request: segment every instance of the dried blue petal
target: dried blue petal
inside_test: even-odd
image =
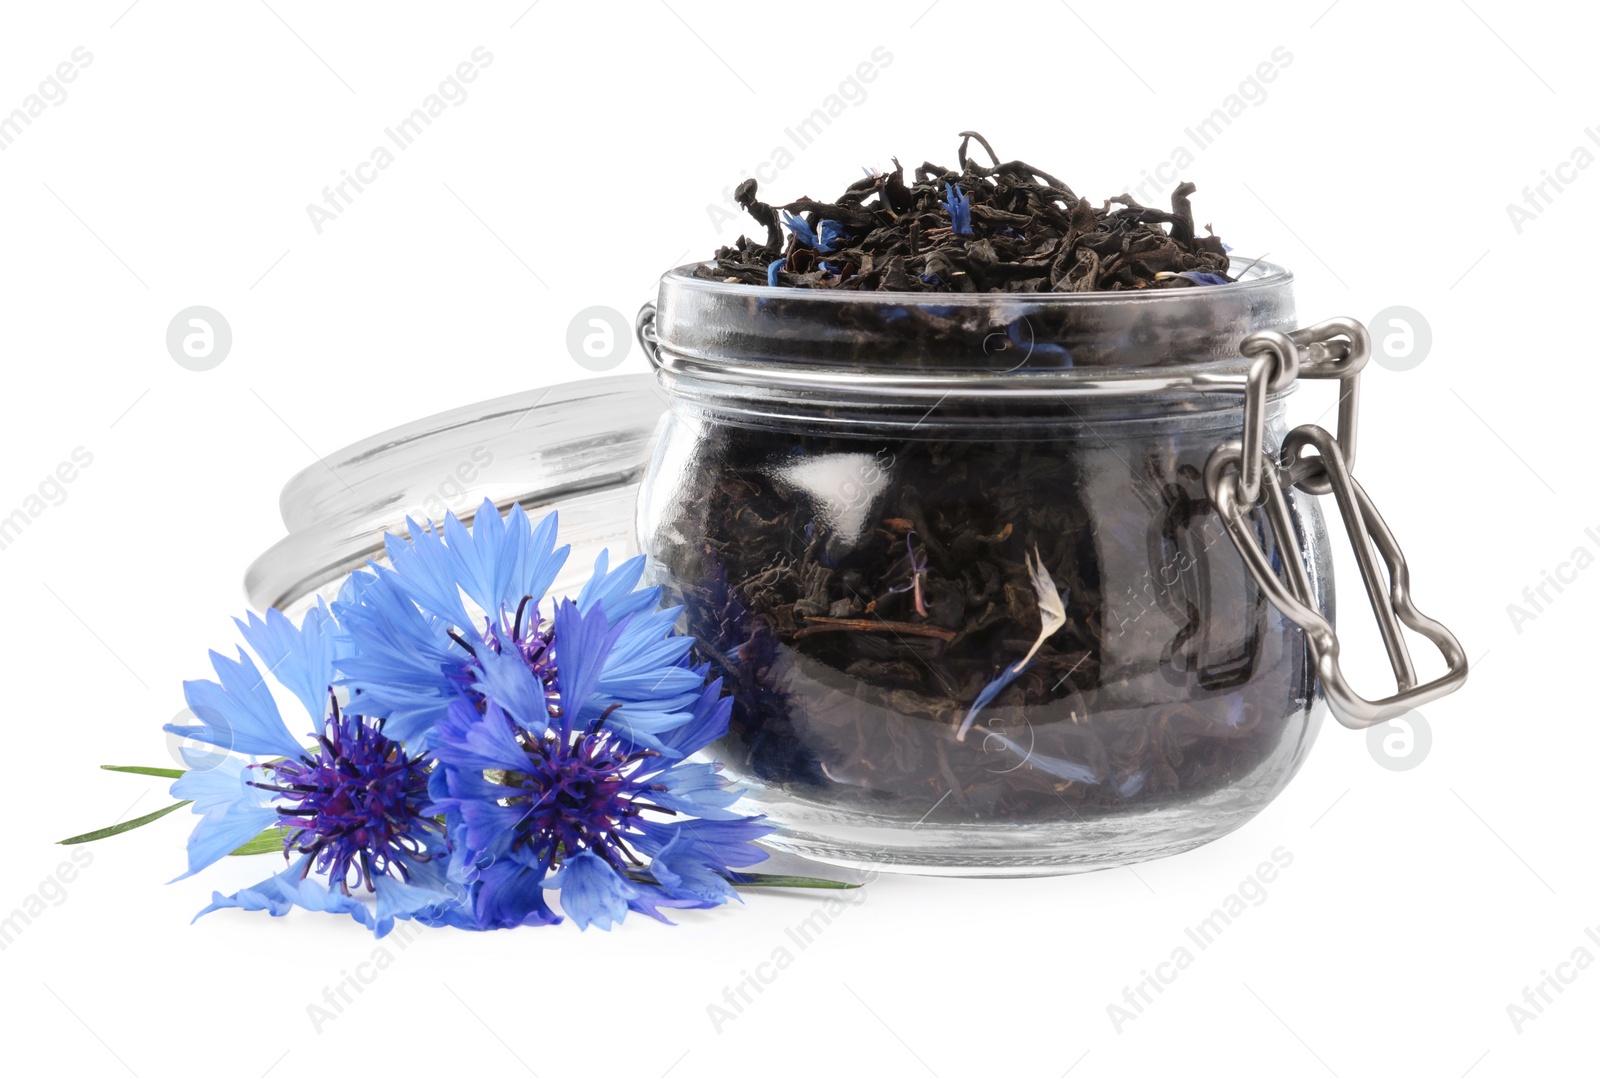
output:
[[[996,697],[1008,685],[1025,670],[1047,639],[1067,624],[1064,596],[1057,590],[1036,548],[1031,556],[1024,556],[1035,590],[1041,624],[1040,632],[1031,648],[1018,662],[1009,665],[981,691],[957,731],[956,740],[962,741],[974,723],[979,711]]]
[[[782,270],[786,269],[787,258],[779,258],[768,264],[767,271],[767,282],[769,286],[777,286],[779,282],[778,279],[778,273]]]
[[[782,217],[784,225],[792,232],[798,241],[808,247],[815,249],[819,247],[820,240],[818,236],[804,219],[784,211]]]
[[[960,186],[953,186],[947,182],[945,185],[946,197],[940,204],[950,216],[952,231],[956,236],[970,236],[974,234],[971,225],[971,198],[962,193]]]
[[[1024,317],[1007,324],[1006,335],[1011,344],[1025,352],[1023,363],[1035,356],[1045,357],[1054,360],[1062,366],[1067,367],[1075,366],[1070,351],[1065,346],[1051,342],[1039,342],[1034,337],[1033,328],[1030,320]]]
[[[821,253],[832,253],[837,249],[839,242],[849,238],[844,226],[836,220],[825,219],[819,222],[817,231],[818,241],[815,248]]]
[[[1032,743],[1024,746],[997,730],[984,730],[984,745],[986,749],[996,743],[1019,759],[1019,767],[1024,764],[1050,775],[1068,781],[1096,785],[1104,780],[1096,769],[1086,764],[1060,757],[1038,752]]]

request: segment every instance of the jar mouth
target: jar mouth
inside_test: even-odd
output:
[[[1221,285],[1198,285],[1192,288],[1170,288],[1110,291],[1027,293],[984,292],[862,291],[801,288],[744,284],[697,276],[694,272],[712,262],[687,263],[666,272],[661,279],[663,285],[709,293],[772,298],[802,297],[818,303],[854,304],[884,302],[913,306],[945,307],[954,305],[993,306],[1009,304],[1083,307],[1137,303],[1175,303],[1196,293],[1223,291],[1234,294],[1249,291],[1267,291],[1293,283],[1293,273],[1286,268],[1262,259],[1230,258],[1230,274],[1238,279]]]
[[[744,285],[695,277],[695,265],[680,267],[661,277],[658,308],[644,335],[662,384],[677,394],[702,399],[758,399],[765,404],[921,406],[978,399],[1033,400],[1098,397],[1135,398],[1222,393],[1236,405],[1248,364],[1238,350],[1245,336],[1261,330],[1290,331],[1296,324],[1292,272],[1261,260],[1233,259],[1230,272],[1241,279],[1226,284],[1140,291],[1069,293],[945,293],[857,292]]]

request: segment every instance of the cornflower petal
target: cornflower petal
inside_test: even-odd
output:
[[[998,743],[1021,761],[1045,773],[1061,779],[1083,783],[1095,784],[1101,782],[1101,776],[1094,768],[1079,762],[1037,753],[1033,747],[1025,747],[997,730],[985,730],[985,745],[991,740]]]
[[[818,223],[816,248],[821,253],[833,253],[840,242],[849,238],[845,226],[836,220],[824,219]]]
[[[497,628],[494,633],[500,647],[484,646],[476,657],[477,678],[472,685],[482,696],[499,704],[510,712],[519,716],[535,731],[542,731],[549,714],[545,687],[523,659],[515,646],[504,640]]]
[[[782,215],[783,224],[792,232],[798,241],[808,247],[815,249],[819,244],[819,238],[814,230],[803,218],[785,211]]]
[[[950,216],[952,232],[957,236],[973,236],[971,224],[971,196],[964,195],[959,187],[946,182],[945,187],[946,197],[940,204]]]
[[[453,702],[440,726],[441,741],[432,756],[456,767],[477,771],[500,770],[515,770],[525,763],[525,751],[516,739],[513,725],[503,709],[493,701],[487,703],[485,712],[480,714],[474,706],[464,699]]]
[[[272,694],[250,656],[241,647],[238,660],[231,660],[213,650],[210,656],[218,681],[185,681],[184,686],[186,703],[202,725],[195,726],[165,725],[166,731],[224,749],[252,755],[293,756],[300,754],[301,745],[290,733],[282,718]]]
[[[561,918],[548,907],[544,891],[545,874],[542,867],[535,869],[519,864],[504,861],[494,863],[477,875],[474,912],[478,925],[486,929],[513,928],[528,925],[548,925],[561,922]]]
[[[638,888],[620,875],[617,871],[596,853],[586,850],[567,859],[559,872],[542,884],[546,890],[560,890],[562,911],[581,930],[592,925],[604,931],[623,920],[629,908],[629,901],[639,895]]]
[[[657,736],[660,747],[672,757],[688,757],[726,734],[731,715],[732,697],[721,697],[721,679],[716,679],[707,685],[694,706],[691,719],[673,729]]]
[[[608,570],[609,552],[603,549],[597,558],[592,576],[580,593],[576,601],[578,608],[586,614],[597,604],[604,606],[607,614],[613,622],[620,621],[633,614],[655,609],[660,605],[660,588],[649,588],[636,591],[645,567],[645,560],[642,555],[626,560],[614,570]]]
[[[266,910],[273,917],[285,916],[295,906],[314,911],[349,915],[359,923],[371,927],[372,915],[364,903],[350,896],[334,892],[318,881],[307,876],[309,858],[302,857],[278,874],[226,897],[214,891],[211,904],[195,915],[195,920],[219,909],[234,908],[252,911]]]
[[[322,637],[336,631],[326,602],[319,598],[317,606],[308,611],[299,627],[278,609],[269,607],[264,618],[249,611],[246,620],[234,619],[245,640],[277,679],[293,692],[313,718],[320,717],[326,705],[328,689],[334,678],[334,650]]]
[[[565,714],[575,722],[585,703],[594,692],[608,657],[624,626],[611,624],[603,605],[598,604],[586,614],[570,600],[563,600],[555,614],[555,644],[557,664],[556,684]]]
[[[653,802],[661,806],[707,819],[736,819],[741,817],[727,808],[742,797],[743,791],[721,776],[718,766],[709,763],[679,764],[667,770],[659,777],[658,784],[663,788],[653,792]]]
[[[680,838],[687,843],[685,854],[691,850],[707,867],[728,866],[738,867],[752,865],[768,859],[768,852],[753,844],[774,829],[760,816],[727,820],[690,820],[667,823],[644,821],[639,824],[640,834],[634,844],[639,850],[652,857],[657,856],[675,838]]]
[[[1041,620],[1041,630],[1030,650],[1016,663],[1010,665],[985,687],[974,702],[955,735],[958,741],[964,741],[980,710],[989,703],[1027,667],[1044,643],[1067,623],[1064,601],[1061,594],[1056,588],[1035,547],[1032,557],[1025,554],[1025,561],[1034,587]]]
[[[652,875],[669,897],[697,899],[711,905],[720,904],[738,896],[726,877],[709,867],[703,857],[695,855],[692,842],[676,835],[663,850],[652,859],[650,868]]]
[[[434,615],[457,627],[466,627],[471,621],[461,600],[461,591],[453,570],[452,560],[440,534],[431,527],[423,527],[409,517],[405,520],[410,541],[392,533],[384,535],[385,549],[398,586],[411,597],[424,612]]]
[[[279,820],[278,811],[262,803],[241,800],[215,807],[205,813],[189,835],[186,846],[188,869],[170,883],[190,877],[233,852]]]

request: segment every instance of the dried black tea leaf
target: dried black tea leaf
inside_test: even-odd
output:
[[[1209,229],[1197,234],[1189,198],[1196,186],[1185,181],[1172,191],[1170,211],[1142,206],[1125,193],[1095,205],[1044,170],[1019,160],[1002,163],[982,135],[963,131],[956,170],[925,162],[914,171],[910,185],[897,158],[892,172],[871,172],[829,203],[803,197],[778,208],[757,198],[757,181],[747,178],[735,191],[736,200],[766,232],[761,243],[744,236],[696,270],[696,276],[733,283],[858,291],[923,292],[1074,292],[1195,287],[1229,282],[1227,248]],[[967,151],[975,140],[991,163],[976,162]]]

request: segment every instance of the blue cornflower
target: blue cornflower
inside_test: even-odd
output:
[[[952,232],[958,236],[969,236],[974,235],[971,224],[971,196],[964,195],[958,185],[953,187],[946,181],[945,186],[946,196],[940,204],[950,216]]]
[[[318,603],[297,627],[278,610],[237,623],[247,642],[278,682],[299,698],[311,721],[305,740],[292,735],[255,663],[242,647],[237,660],[210,653],[218,681],[186,681],[185,697],[199,725],[166,725],[169,732],[228,751],[213,754],[184,748],[190,769],[171,785],[173,797],[191,800],[200,819],[188,840],[188,871],[178,878],[190,877],[275,825],[291,862],[284,872],[227,897],[218,892],[200,915],[222,908],[265,909],[279,917],[293,907],[346,914],[383,936],[398,918],[437,924],[463,921],[462,890],[445,880],[443,828],[426,808],[429,763],[386,735],[384,723],[343,710],[333,681],[341,650],[336,623],[326,605]],[[352,890],[370,892],[376,902],[366,904]]]
[[[339,663],[344,682],[354,691],[351,709],[386,719],[389,734],[426,749],[453,702],[464,700],[479,708],[488,699],[517,715],[541,715],[553,697],[556,669],[555,625],[539,615],[546,591],[565,562],[569,547],[555,548],[557,517],[553,512],[533,527],[519,505],[503,517],[486,499],[469,529],[450,513],[437,531],[408,520],[409,540],[388,536],[389,568],[377,566],[353,576],[335,610],[348,637],[351,654]],[[592,720],[618,704],[613,723],[642,748],[659,748],[658,735],[686,721],[704,683],[706,667],[695,667],[687,656],[693,639],[671,631],[681,608],[660,608],[660,588],[636,589],[645,567],[641,556],[612,569],[602,551],[592,577],[576,598],[576,609],[586,614],[602,606],[620,631],[607,663],[584,697],[562,701],[576,721]],[[463,594],[481,614],[469,615]]]
[[[779,271],[786,268],[787,257],[777,259],[769,263],[767,270],[767,282],[768,286],[777,286],[779,282],[778,277]]]
[[[451,513],[437,530],[406,519],[409,541],[393,534],[384,537],[390,566],[352,574],[334,605],[350,653],[339,664],[344,683],[355,692],[350,706],[363,714],[386,719],[390,736],[422,747],[451,702],[464,694],[481,696],[489,690],[532,697],[539,693],[532,670],[548,641],[539,624],[537,604],[564,564],[570,548],[555,548],[557,518],[552,512],[534,530],[519,505],[504,517],[486,500],[470,530]],[[463,596],[485,615],[481,620],[469,614]]]
[[[661,608],[660,588],[637,589],[645,563],[639,556],[611,570],[604,551],[576,600],[562,600],[545,620],[539,608],[568,551],[555,548],[555,514],[532,526],[519,506],[503,516],[486,500],[470,529],[450,514],[437,530],[408,521],[409,540],[390,536],[387,548],[390,565],[354,575],[335,605],[350,653],[340,659],[341,683],[353,691],[347,709],[383,718],[390,733],[427,750],[438,765],[429,777],[430,812],[442,815],[452,841],[448,878],[465,890],[477,928],[554,922],[544,896],[547,883],[563,891],[563,910],[581,925],[609,925],[629,908],[660,917],[659,907],[718,904],[727,898],[706,877],[765,858],[749,841],[767,832],[765,824],[726,811],[739,792],[729,789],[712,765],[679,763],[726,732],[730,704],[689,655],[692,639],[672,631],[680,608]],[[652,809],[698,817],[669,824],[639,816]],[[660,853],[666,856],[658,876],[643,867]],[[680,845],[667,848],[676,828],[685,828]],[[580,853],[592,852],[611,877]]]
[[[848,239],[848,235],[842,223],[831,219],[825,219],[819,222],[816,231],[801,217],[785,212],[783,216],[783,222],[801,243],[823,254],[833,253],[840,241]]]
[[[606,602],[584,606],[569,600],[559,604],[553,620],[550,694],[530,708],[487,701],[482,709],[457,700],[435,730],[434,810],[442,814],[456,843],[450,876],[471,889],[478,926],[495,928],[555,922],[543,892],[558,889],[563,912],[579,926],[608,929],[632,910],[666,921],[661,908],[704,908],[721,904],[734,895],[729,879],[734,867],[755,864],[768,856],[753,843],[771,829],[757,817],[742,817],[728,808],[742,795],[722,777],[716,764],[683,762],[726,732],[732,698],[720,698],[720,680],[704,685],[674,724],[651,735],[652,747],[643,747],[632,723],[645,714],[613,701],[596,715],[581,703],[594,697],[638,613],[613,618]]]

